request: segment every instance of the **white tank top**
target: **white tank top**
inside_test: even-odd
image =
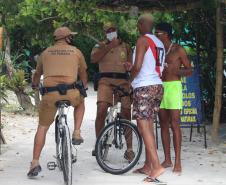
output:
[[[152,51],[150,47],[147,50],[144,56],[143,63],[140,71],[133,81],[132,80],[132,85],[133,89],[140,87],[142,87],[152,85],[162,84],[161,75],[162,73],[165,60],[165,51],[163,43],[154,35],[150,34],[146,34],[145,36],[152,40],[156,46],[157,50],[157,56],[159,59],[159,66],[157,71],[156,69],[157,65],[156,64],[156,60]],[[133,58],[133,65],[135,61],[136,48],[134,49]]]

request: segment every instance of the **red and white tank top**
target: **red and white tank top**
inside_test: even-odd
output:
[[[162,84],[161,75],[163,70],[165,59],[165,51],[163,43],[154,35],[150,34],[146,34],[145,36],[149,45],[149,46],[145,53],[142,66],[140,71],[133,81],[132,86],[135,90],[135,88],[147,86],[152,85]],[[135,61],[136,47],[133,54],[133,64]]]

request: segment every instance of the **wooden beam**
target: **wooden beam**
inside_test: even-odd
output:
[[[200,1],[196,1],[198,2],[189,3],[185,3],[176,5],[164,6],[164,5],[157,7],[156,6],[150,7],[139,7],[138,5],[139,11],[140,12],[147,12],[164,11],[171,12],[180,11],[184,11],[198,8],[202,7],[202,2]],[[94,9],[96,9],[104,11],[116,12],[129,13],[131,8],[135,6],[130,5],[120,6],[112,6],[108,5],[110,6],[96,6],[98,7]]]
[[[220,23],[222,24],[226,24],[226,17],[225,13],[226,5],[226,0],[223,1],[225,1],[223,4],[221,0],[220,5],[220,9],[221,7],[220,14],[221,12],[220,19]]]

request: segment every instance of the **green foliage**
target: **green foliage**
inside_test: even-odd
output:
[[[16,70],[11,79],[7,80],[6,83],[6,88],[13,91],[17,92],[18,91],[23,91],[25,87],[27,84],[26,77],[25,79],[25,74],[24,70]]]
[[[97,70],[97,65],[95,65],[91,64],[90,59],[90,54],[92,50],[92,46],[96,45],[95,44],[95,41],[86,36],[84,38],[84,35],[79,35],[75,37],[74,41],[74,45],[78,47],[78,49],[80,49],[84,55],[85,57],[86,62],[88,67],[89,79],[91,80],[93,75]],[[87,47],[88,46],[90,47]]]
[[[3,69],[4,63],[4,56],[2,51],[0,51],[0,74],[1,74]]]
[[[215,24],[216,26],[215,19],[215,4],[213,0],[207,0],[202,8],[188,11],[177,12],[171,13],[159,13],[153,14],[158,22],[164,21],[168,22],[172,24],[174,30],[173,41],[180,44],[184,46],[188,54],[193,55],[197,55],[198,57],[201,74],[200,73],[202,94],[202,99],[209,102],[209,110],[213,110],[214,97],[215,89],[215,72],[216,50],[216,35]]]
[[[125,13],[97,10],[96,5],[99,2],[108,4],[112,2],[108,0],[88,0],[84,1],[74,0],[8,0],[6,1],[0,0],[1,25],[5,25],[11,40],[11,51],[13,56],[15,56],[14,62],[15,68],[24,70],[24,80],[29,78],[31,68],[34,68],[36,64],[33,59],[33,56],[40,53],[44,49],[53,43],[52,32],[58,27],[64,25],[79,33],[74,39],[74,45],[80,49],[84,53],[88,67],[89,77],[92,78],[93,73],[97,71],[97,65],[90,64],[90,53],[97,40],[101,41],[105,38],[102,27],[105,22],[112,21],[117,23],[120,37],[134,47],[138,34],[136,27],[137,21],[137,17],[130,17],[130,15]],[[174,36],[173,41],[182,44],[186,49],[189,54],[198,55],[201,72],[202,90],[204,98],[213,103],[215,85],[215,67],[216,49],[215,36],[216,32],[215,27],[215,0],[202,0],[203,4],[202,8],[187,11],[175,12],[171,13],[167,12],[155,12],[154,15],[156,22],[165,21],[171,23],[174,29]],[[23,78],[20,78],[20,84],[23,83]]]
[[[2,100],[6,102],[7,102],[7,95],[6,91],[7,89],[6,85],[7,79],[6,75],[0,75],[0,106],[1,108]]]
[[[0,51],[0,108],[2,105],[2,100],[6,102],[7,102],[7,97],[6,88],[7,90],[6,85],[7,80],[6,75],[3,74],[3,69],[5,65],[4,61],[4,57],[3,52]]]
[[[173,15],[175,32],[174,36],[176,40],[184,45],[186,47],[191,49],[189,50],[198,55],[199,64],[201,71],[200,78],[201,76],[201,86],[203,94],[203,98],[208,100],[210,103],[210,107],[213,107],[215,87],[215,70],[216,48],[216,41],[215,20],[214,18],[215,14],[214,9],[202,9],[198,10],[191,10],[190,12],[176,13]]]
[[[16,70],[20,70],[18,69],[25,70],[23,71],[27,74],[29,74],[29,72],[30,72],[32,68],[30,64],[30,61],[28,60],[30,56],[30,51],[25,49],[23,49],[20,54],[18,53],[16,53],[12,56],[11,57],[12,62],[13,66]]]

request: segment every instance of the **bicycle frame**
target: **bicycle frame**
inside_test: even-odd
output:
[[[105,120],[107,124],[108,123],[113,122],[118,115],[119,114],[121,113],[121,102],[117,102],[117,104],[110,107],[109,107],[107,115]]]
[[[66,123],[66,119],[65,108],[68,107],[64,104],[62,104],[58,109],[58,122],[56,123],[57,125],[58,130],[59,128],[59,132],[60,136],[58,136],[59,142],[60,143],[62,143],[58,146],[60,147],[62,146],[63,130],[64,127],[68,127]],[[59,147],[59,156],[58,156],[61,161],[62,158],[62,151]]]
[[[56,105],[58,108],[58,121],[56,125],[56,133],[57,143],[57,156],[58,166],[61,171],[62,168],[64,179],[65,185],[71,185],[72,183],[72,162],[73,164],[72,158],[72,154],[73,156],[71,141],[70,136],[70,132],[69,128],[67,124],[67,116],[65,113],[65,108],[69,106],[71,102],[62,100],[62,101],[56,103]]]
[[[58,109],[57,107],[58,112],[56,117],[55,120],[55,133],[56,149],[57,153],[56,154],[57,165],[56,166],[55,162],[48,162],[48,164],[47,165],[49,170],[53,170],[58,166],[61,171],[62,165],[63,155],[62,151],[63,143],[63,139],[65,131],[66,130],[70,131],[69,130],[67,123],[67,117],[65,113],[65,108],[66,108],[69,106],[65,103],[58,105]]]
[[[95,147],[96,153],[96,159],[101,168],[105,171],[112,174],[122,174],[127,172],[136,165],[138,161],[142,151],[142,139],[135,124],[134,124],[129,120],[121,118],[121,101],[122,97],[131,95],[127,92],[126,92],[124,88],[111,84],[113,88],[113,105],[108,108],[107,115],[105,121],[105,125],[97,139]],[[131,145],[132,151],[132,156],[127,156],[128,149]],[[116,100],[115,95],[119,96],[119,102],[116,103],[115,100]],[[137,149],[133,152],[134,147]],[[126,161],[123,160],[126,159]]]
[[[105,121],[107,124],[115,121],[116,123],[114,128],[114,132],[111,131],[109,134],[109,136],[106,143],[107,145],[111,145],[113,143],[109,142],[114,138],[114,143],[116,148],[120,148],[120,150],[123,146],[122,145],[122,137],[120,133],[119,136],[119,141],[118,138],[117,132],[120,131],[120,126],[119,122],[121,110],[121,97],[119,101],[115,104],[115,96],[116,92],[114,89],[113,94],[113,106],[109,107],[107,115],[105,119]]]

